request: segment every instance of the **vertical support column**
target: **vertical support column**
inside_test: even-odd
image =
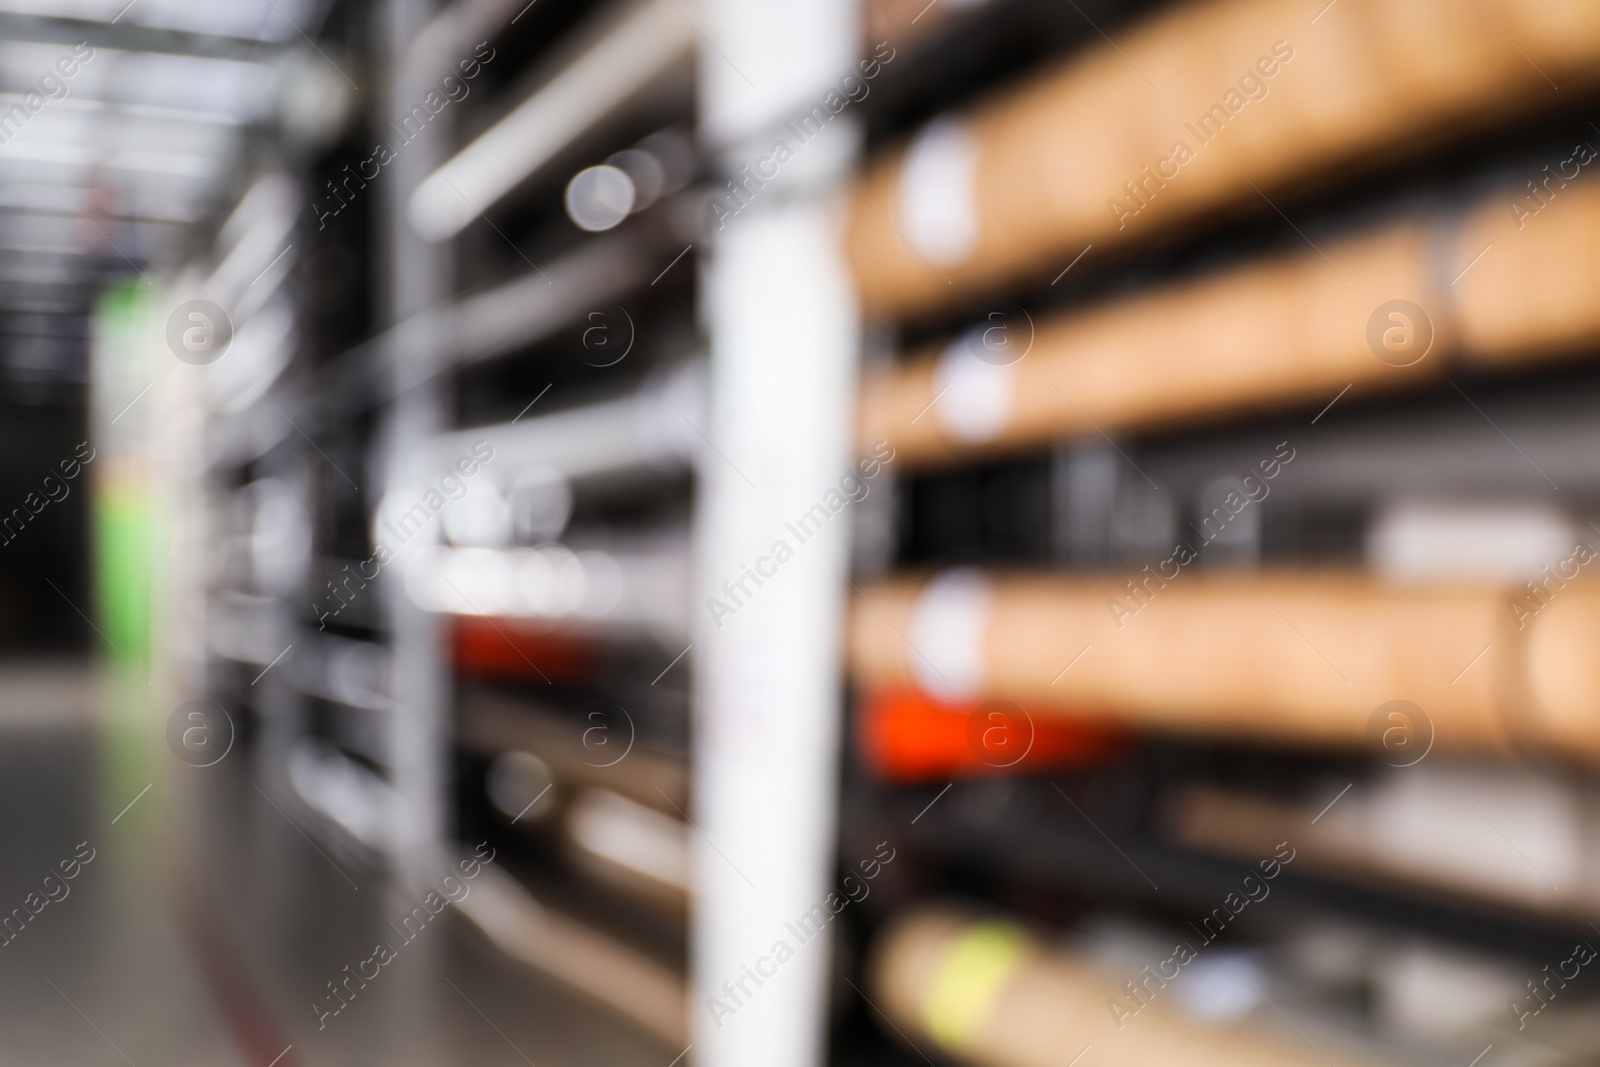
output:
[[[834,864],[843,613],[848,563],[849,509],[829,507],[828,494],[852,468],[859,325],[853,290],[840,250],[840,181],[859,140],[849,115],[833,116],[821,133],[803,140],[783,123],[823,104],[857,58],[857,23],[852,0],[708,0],[695,16],[709,43],[700,53],[702,137],[727,177],[746,183],[713,214],[704,308],[711,339],[711,439],[699,485],[694,767],[695,825],[691,1032],[699,1067],[818,1067],[824,1060],[830,944],[826,923],[812,916],[829,892]],[[828,517],[795,526],[817,504]]]
[[[398,803],[392,819],[395,866],[403,881],[426,877],[441,850],[447,827],[449,677],[443,656],[439,617],[419,610],[404,596],[400,560],[384,575],[385,612],[392,652],[389,763]],[[406,219],[406,204],[417,185],[442,162],[449,141],[443,118],[399,146],[381,187],[380,262],[383,266],[379,307],[387,326],[432,307],[449,294],[449,246],[429,244],[414,233]],[[403,115],[423,99],[431,71],[418,71],[410,61],[411,46],[437,7],[431,0],[388,0],[382,9],[385,60],[382,114]],[[415,442],[442,429],[447,405],[443,386],[430,380],[400,395],[386,413],[380,469],[369,472],[369,483],[391,487],[413,467],[407,452]],[[417,335],[420,326],[395,339],[388,357],[391,369],[402,359],[428,358],[442,339]],[[369,499],[369,514],[376,510],[378,499]]]
[[[388,907],[404,906],[427,881],[438,876],[448,828],[449,679],[439,618],[412,605],[402,587],[406,559],[396,559],[383,571],[382,594],[391,653],[387,762],[396,801],[390,814],[392,855]],[[378,226],[381,324],[389,327],[436,305],[450,293],[450,246],[425,243],[409,226],[405,208],[414,189],[441,162],[449,146],[449,110],[396,148],[395,158],[384,170]],[[448,396],[442,384],[430,380],[401,394],[386,410],[373,466],[364,484],[369,485],[368,516],[376,514],[383,493],[410,494],[416,442],[444,428]],[[391,993],[397,1005],[396,1020],[376,1058],[413,1058],[418,1062],[443,1062],[451,1058],[437,994],[442,963],[440,942],[432,939],[409,950],[417,953]],[[379,118],[388,119],[407,113],[422,101],[433,73],[416,64],[412,46],[440,5],[434,0],[387,0],[379,7],[384,66]],[[435,358],[441,339],[412,326],[389,336],[384,369],[393,375],[411,361]]]

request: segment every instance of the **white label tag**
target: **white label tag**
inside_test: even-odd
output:
[[[1014,407],[1013,364],[998,365],[979,359],[968,336],[950,343],[940,357],[934,377],[935,415],[941,427],[952,436],[968,441],[986,441],[997,435],[1009,423]]]
[[[979,229],[975,198],[975,182],[979,153],[975,139],[963,124],[951,118],[940,118],[926,125],[910,145],[900,175],[897,193],[899,222],[910,243],[934,264],[953,265],[968,259],[977,242]]]
[[[985,576],[977,568],[960,568],[940,573],[925,586],[914,608],[910,636],[913,647],[906,654],[918,685],[932,695],[953,699],[974,696],[982,691],[987,675],[984,639],[994,595]]]

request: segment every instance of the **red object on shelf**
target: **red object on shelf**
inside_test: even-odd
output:
[[[1102,724],[1031,713],[1011,701],[995,700],[951,704],[938,701],[917,689],[906,687],[867,692],[858,703],[858,743],[868,768],[882,779],[896,782],[1028,772],[1114,760],[1127,750],[1127,734]]]
[[[592,673],[596,666],[597,652],[593,641],[549,628],[547,623],[535,630],[522,620],[463,615],[451,617],[451,638],[453,660],[458,673],[486,678],[538,681],[581,678]]]

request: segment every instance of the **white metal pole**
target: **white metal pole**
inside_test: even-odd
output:
[[[389,762],[398,803],[391,819],[394,867],[404,883],[426,878],[442,857],[448,818],[448,665],[444,661],[439,617],[419,610],[405,596],[398,572],[385,577],[384,603],[392,651],[391,689],[394,700],[389,721]],[[448,292],[448,249],[425,242],[412,231],[404,214],[411,191],[442,161],[448,128],[443,121],[430,126],[399,151],[378,194],[382,210],[383,314],[389,322],[399,322],[439,302]],[[393,483],[414,467],[417,444],[441,430],[446,406],[444,386],[431,380],[408,390],[385,411],[385,454],[371,472]],[[407,65],[410,45],[437,8],[433,0],[388,0],[381,13],[389,63],[382,105],[388,114],[404,114],[426,91],[421,72]],[[426,322],[403,342],[427,350],[443,343]]]
[[[705,307],[710,336],[710,449],[703,458],[698,521],[694,813],[697,828],[693,911],[691,1035],[699,1067],[818,1067],[824,1059],[830,936],[800,921],[829,894],[834,855],[842,620],[847,575],[849,508],[829,509],[828,494],[854,468],[853,409],[859,341],[858,312],[840,249],[840,179],[858,143],[851,115],[826,108],[828,96],[857,59],[857,22],[852,0],[709,0],[695,12],[707,41],[700,54],[702,138],[743,194],[728,194],[712,218]],[[822,131],[805,139],[784,124],[820,105],[831,118],[813,121]],[[830,517],[818,525],[789,528],[820,502]]]

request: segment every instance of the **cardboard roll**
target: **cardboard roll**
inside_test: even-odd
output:
[[[546,810],[554,812],[566,796],[588,789],[608,790],[667,815],[679,815],[690,806],[688,763],[682,752],[672,752],[638,737],[634,713],[643,721],[661,709],[636,706],[631,713],[608,701],[595,700],[578,707],[564,709],[469,682],[462,687],[456,714],[458,744],[464,749],[486,759],[518,751],[530,754],[546,765],[555,782],[549,801],[529,811],[519,824],[527,829],[538,824]],[[533,784],[524,802],[539,792],[544,783]]]
[[[1319,1032],[1315,1044],[1286,1027],[1278,1030],[1249,1021],[1209,1025],[1175,1010],[1169,982],[1185,980],[1175,959],[1166,979],[1147,968],[1125,986],[1128,976],[1100,968],[1069,950],[1051,947],[1014,922],[977,918],[953,908],[927,907],[897,918],[878,938],[868,965],[873,1001],[901,1034],[919,1044],[930,1040],[959,1061],[989,1067],[1059,1067],[1089,1046],[1102,1061],[1132,1067],[1184,1064],[1189,1067],[1345,1067],[1378,1062],[1344,1048]]]
[[[896,579],[864,587],[851,616],[848,653],[856,683],[869,688],[914,684],[944,700],[1000,698],[1020,703],[1034,715],[1066,715],[1142,729],[1254,742],[1350,748],[1401,745],[1425,735],[1443,750],[1504,751],[1526,746],[1589,761],[1600,759],[1600,667],[1591,648],[1600,627],[1600,585],[1579,580],[1545,588],[1543,606],[1531,613],[1520,590],[1492,584],[1397,586],[1352,573],[1207,573],[1157,565],[1126,577],[947,572],[934,580]],[[1407,701],[1400,733],[1382,710],[1393,701]]]
[[[1352,785],[1328,784],[1293,799],[1202,783],[1185,783],[1166,790],[1157,805],[1157,819],[1171,839],[1185,846],[1253,861],[1287,838],[1295,841],[1297,871],[1436,905],[1537,917],[1577,925],[1600,919],[1600,844],[1587,832],[1600,801],[1584,776],[1474,762],[1424,761],[1421,747],[1408,754],[1394,753],[1393,766]]]
[[[686,1043],[689,1024],[689,992],[683,975],[610,933],[541,903],[518,880],[498,867],[486,867],[473,892],[461,900],[460,911],[505,953],[591,999],[666,1044]]]
[[[955,116],[937,120],[869,169],[852,198],[847,250],[865,305],[873,310],[902,316],[937,309],[1029,274],[1050,277],[1086,247],[1132,243],[1194,222],[1207,212],[1246,205],[1263,213],[1282,190],[1415,149],[1468,127],[1554,103],[1556,90],[1592,82],[1600,68],[1600,10],[1583,0],[1487,0],[1475,7],[1446,0],[1343,0],[1323,12],[1301,0],[1212,0],[1169,7],[1119,34],[1116,45],[1095,43],[1050,69]]]
[[[1019,307],[997,311],[948,345],[868,375],[861,391],[860,440],[868,446],[886,440],[906,466],[936,466],[1079,435],[1183,425],[1294,405],[1321,405],[1347,389],[1356,396],[1444,381],[1453,364],[1503,368],[1588,351],[1600,335],[1600,181],[1565,182],[1558,174],[1534,193],[1512,187],[1486,198],[1451,223],[1418,218],[1096,306],[1036,319]],[[1595,152],[1579,145],[1557,168],[1574,175]]]

